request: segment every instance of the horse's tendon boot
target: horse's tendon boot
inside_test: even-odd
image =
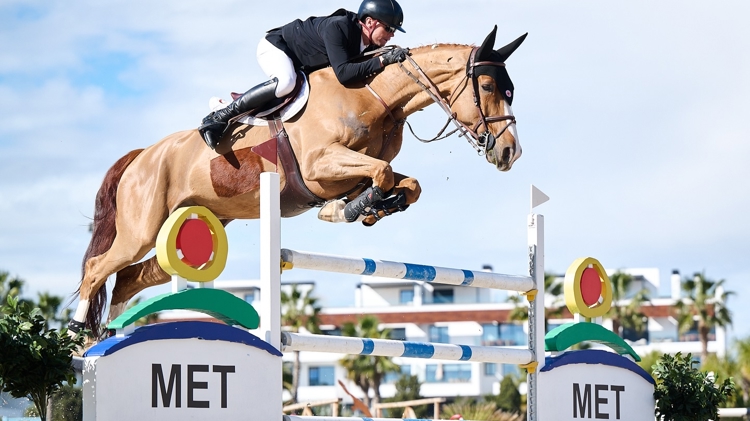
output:
[[[360,215],[365,215],[372,204],[381,201],[384,196],[383,190],[376,186],[367,189],[356,198],[345,206],[344,211],[344,215],[347,222],[353,222],[357,220]]]

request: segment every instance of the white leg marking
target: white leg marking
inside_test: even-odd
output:
[[[335,223],[346,222],[344,214],[344,209],[346,205],[345,201],[340,199],[340,200],[331,201],[325,204],[320,210],[317,217],[321,220]]]
[[[78,322],[84,322],[87,313],[89,308],[89,301],[87,300],[80,300],[74,317],[72,319]]]

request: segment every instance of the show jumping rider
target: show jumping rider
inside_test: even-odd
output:
[[[303,21],[298,19],[282,27],[270,30],[258,44],[257,59],[262,69],[270,79],[252,88],[223,109],[213,112],[204,118],[199,130],[207,145],[214,150],[232,118],[263,105],[275,98],[281,98],[290,93],[295,86],[298,69],[308,73],[328,66],[332,67],[339,82],[344,85],[362,80],[379,72],[387,65],[403,61],[408,53],[407,49],[395,48],[377,57],[355,62],[350,61],[364,52],[385,46],[398,30],[402,32],[403,15],[402,8],[395,0],[363,0],[356,14],[341,8],[327,17],[311,17]]]

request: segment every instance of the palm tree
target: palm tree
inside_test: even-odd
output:
[[[25,281],[17,277],[11,277],[8,271],[0,271],[0,306],[7,304],[7,300],[8,296],[18,297],[21,293],[25,283]]]
[[[303,292],[300,291],[297,284],[292,284],[291,292],[281,290],[281,322],[289,331],[297,333],[302,327],[311,333],[321,333],[319,328],[320,322],[319,315],[321,308],[318,304],[318,299],[312,295],[312,288]],[[297,402],[301,366],[300,363],[300,351],[294,351],[294,357],[292,383],[291,388],[292,402]]]
[[[371,408],[376,403],[380,402],[380,393],[379,388],[386,373],[400,372],[400,366],[394,363],[390,357],[366,355],[348,355],[339,362],[347,371],[347,378],[353,381],[364,393],[364,404]],[[342,336],[378,339],[388,339],[390,335],[390,329],[379,329],[378,319],[374,316],[368,315],[359,319],[357,324],[347,322],[342,327]],[[368,396],[371,389],[373,393],[373,400]]]
[[[545,330],[547,332],[550,316],[559,317],[562,315],[564,308],[562,298],[564,291],[564,284],[561,282],[555,282],[559,277],[551,273],[545,273],[544,279],[545,297],[545,302],[551,302],[550,307],[546,307],[544,313],[544,320]],[[508,301],[516,304],[509,314],[508,319],[512,321],[528,321],[528,307],[522,304],[524,300],[524,296],[515,294],[508,297]]]
[[[737,372],[734,374],[736,378],[739,377],[738,381],[742,392],[744,402],[750,402],[750,337],[745,337],[744,339],[739,339],[734,343],[734,347],[737,358]]]
[[[613,296],[611,313],[612,327],[612,331],[622,337],[624,328],[630,329],[639,333],[643,333],[647,326],[647,319],[644,313],[640,311],[641,305],[645,302],[649,302],[648,292],[644,287],[640,290],[625,304],[622,302],[627,298],[627,294],[633,284],[634,280],[633,276],[617,270],[610,278]]]
[[[696,273],[692,279],[686,277],[682,282],[682,289],[688,295],[676,303],[675,308],[677,315],[679,330],[683,333],[693,328],[696,323],[701,347],[701,361],[706,362],[708,355],[708,337],[711,330],[717,327],[729,327],[732,323],[731,313],[726,306],[726,300],[733,292],[724,290],[723,286],[724,280],[715,281],[707,278],[704,273]]]
[[[47,292],[40,292],[38,295],[38,302],[37,306],[40,309],[45,320],[45,331],[50,329],[50,322],[54,322],[54,326],[58,326],[64,321],[58,314],[59,309],[62,304],[63,298],[58,296],[52,295]]]

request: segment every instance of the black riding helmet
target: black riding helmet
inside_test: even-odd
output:
[[[364,0],[361,4],[358,13],[358,19],[363,22],[367,16],[368,16],[381,21],[387,25],[405,33],[401,26],[403,23],[403,12],[401,6],[394,0]]]

